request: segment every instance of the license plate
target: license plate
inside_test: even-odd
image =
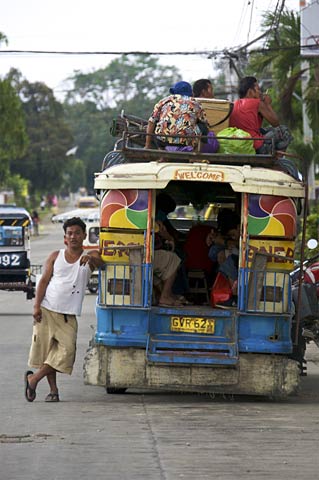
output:
[[[193,333],[197,333],[214,334],[215,326],[215,320],[210,318],[194,317],[179,317],[181,316],[175,317],[171,317],[171,331],[180,332]]]
[[[3,268],[27,267],[26,257],[26,252],[18,253],[19,252],[9,253],[10,252],[6,253],[0,254],[0,267]]]

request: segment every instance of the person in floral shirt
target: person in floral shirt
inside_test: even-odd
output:
[[[145,148],[151,148],[153,138],[151,134],[155,133],[162,146],[183,147],[188,150],[196,149],[198,145],[200,136],[203,131],[199,126],[199,122],[208,129],[208,124],[205,112],[199,102],[193,98],[192,86],[187,82],[181,81],[169,89],[170,95],[162,99],[156,104],[148,121]]]

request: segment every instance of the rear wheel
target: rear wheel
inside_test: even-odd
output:
[[[297,361],[299,366],[301,375],[306,375],[306,371],[307,371],[305,355],[306,351],[306,341],[302,334],[303,327],[302,322],[300,322],[298,334],[298,340],[297,344],[295,343],[296,337],[296,319],[294,318],[292,323],[292,327],[291,336],[293,344],[293,351],[289,357]]]
[[[125,388],[118,388],[110,387],[106,387],[106,392],[109,394],[123,394],[125,393],[127,389]]]
[[[27,300],[30,300],[34,298],[35,296],[35,288],[31,280],[30,279],[27,283],[26,296]]]

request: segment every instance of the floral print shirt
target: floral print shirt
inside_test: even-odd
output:
[[[155,122],[155,134],[159,134],[159,140],[171,144],[188,145],[194,147],[198,145],[199,138],[190,138],[196,135],[200,135],[201,131],[198,125],[198,120],[207,123],[206,114],[199,102],[192,97],[184,96],[176,94],[166,97],[158,102],[155,106],[152,114],[148,121]],[[186,137],[164,137],[160,135],[181,135]]]

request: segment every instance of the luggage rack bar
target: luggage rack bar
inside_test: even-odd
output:
[[[189,152],[179,151],[168,151],[158,148],[147,149],[140,146],[136,146],[136,138],[146,137],[146,132],[137,131],[130,131],[124,130],[121,138],[116,143],[114,151],[119,153],[123,156],[125,160],[132,161],[137,163],[147,161],[172,162],[172,161],[184,163],[196,163],[242,165],[249,165],[268,168],[276,166],[277,157],[274,155],[226,154],[216,153],[203,153],[198,150]],[[237,138],[238,141],[248,140],[246,138]],[[152,133],[152,136],[156,137],[158,136]],[[218,137],[223,139],[228,137]],[[135,146],[130,145],[135,144]]]

